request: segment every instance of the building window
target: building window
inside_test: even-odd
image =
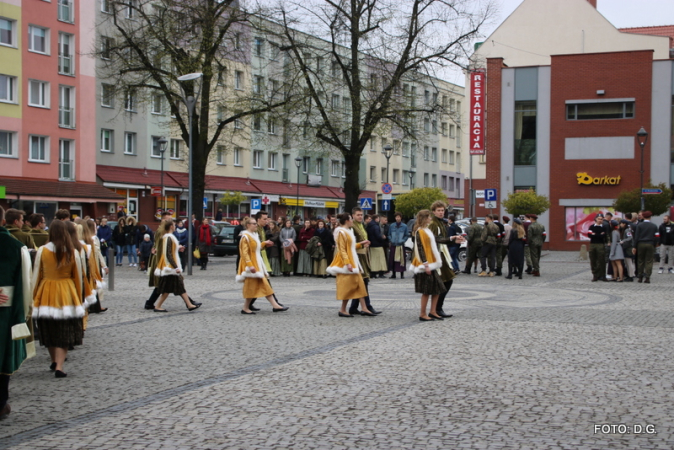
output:
[[[127,132],[126,134],[125,132],[125,144],[124,153],[128,155],[135,155],[136,153],[136,133]]]
[[[235,33],[234,36],[234,46],[235,50],[241,50],[241,33]]]
[[[515,101],[515,152],[515,166],[520,165],[529,166],[536,165],[536,105],[536,101]]]
[[[16,132],[6,131],[0,131],[0,157],[17,157],[16,144]]]
[[[426,133],[430,133],[430,119],[426,118],[424,120],[424,132]]]
[[[424,146],[424,152],[423,154],[424,160],[428,161],[429,159],[429,148],[428,146]]]
[[[17,103],[16,99],[17,77],[6,75],[0,75],[0,102]]]
[[[268,118],[267,123],[268,133],[271,134],[276,134],[276,132],[275,119],[271,118]]]
[[[63,22],[74,23],[74,14],[72,0],[58,0],[58,20]]]
[[[241,161],[241,148],[237,147],[236,146],[233,153],[234,165],[237,166],[242,166]]]
[[[384,179],[387,183],[389,182],[388,178],[387,169],[385,168],[381,168],[381,179],[383,183],[384,181]]]
[[[45,54],[48,54],[49,44],[49,29],[31,25],[28,28],[28,39],[29,37],[28,47],[29,51]]]
[[[416,107],[416,103],[417,91],[416,86],[412,86],[411,88],[410,101],[410,105],[412,108]]]
[[[237,129],[242,129],[243,125],[242,121],[240,118],[236,118],[234,121],[234,128]]]
[[[101,58],[105,60],[110,60],[112,55],[112,49],[114,46],[114,41],[111,37],[101,36]]]
[[[399,169],[393,169],[393,176],[392,180],[393,184],[399,184]]]
[[[342,178],[346,178],[346,164],[344,160],[342,160],[341,163],[341,174]]]
[[[264,81],[264,78],[260,76],[254,76],[253,79],[253,92],[256,94],[262,94]]]
[[[409,171],[405,170],[403,170],[402,175],[402,185],[404,186],[408,185],[409,175]]]
[[[73,56],[74,42],[74,35],[59,32],[59,51],[58,70],[60,74],[69,75],[74,75],[74,60]]]
[[[449,136],[450,138],[454,138],[455,136],[455,127],[453,124],[449,126]]]
[[[254,52],[256,57],[262,58],[264,55],[264,40],[261,38],[258,37],[254,38]]]
[[[253,153],[254,160],[253,163],[253,168],[256,169],[262,169],[263,167],[263,158],[264,152],[259,150],[255,150]]]
[[[429,187],[429,175],[428,173],[424,173],[423,182],[424,187]]]
[[[457,148],[461,148],[461,128],[457,126],[456,142],[456,146]]]
[[[243,88],[243,72],[239,71],[235,71],[234,82],[234,86],[236,90],[242,90]]]
[[[585,103],[567,103],[567,120],[581,120],[604,119],[617,119],[634,118],[634,113],[635,101],[623,101],[621,102],[607,102]]]
[[[370,182],[376,182],[376,166],[370,166],[369,179]]]
[[[456,166],[455,171],[457,172],[461,172],[461,154],[462,153],[458,152],[456,154]]]
[[[128,90],[125,100],[125,110],[131,112],[135,112],[136,110],[136,95],[134,91],[130,90],[129,92]]]
[[[432,174],[431,179],[431,187],[433,187],[433,188],[437,187],[437,176],[436,174]]]
[[[152,113],[155,114],[162,114],[163,99],[163,95],[158,93],[156,93],[152,95]]]
[[[437,135],[438,134],[437,121],[435,120],[434,119],[431,123],[431,125],[432,133]]]
[[[447,176],[443,175],[441,177],[441,188],[444,190],[448,190],[447,181]],[[453,182],[453,179],[452,180]]]
[[[305,157],[302,158],[302,173],[307,174],[309,173],[310,167],[310,157],[305,156]]]
[[[340,102],[340,97],[338,94],[334,94],[332,95],[332,99],[331,106],[333,110],[335,110],[339,108]]]
[[[424,93],[424,105],[427,106],[430,104],[430,92],[427,90],[425,90]]]
[[[59,91],[59,126],[67,128],[75,128],[75,88],[68,86],[60,86]]]
[[[278,170],[277,165],[277,163],[278,153],[274,152],[270,152],[269,154],[268,163],[268,170],[272,170],[274,171]]]
[[[380,150],[383,155],[385,152],[384,148],[385,148],[388,142],[387,143],[387,138],[382,137],[381,140],[381,145]]]
[[[101,148],[100,146],[102,152],[113,152],[113,135],[114,131],[107,129],[101,129]]]
[[[447,163],[448,161],[447,157],[448,153],[447,149],[442,149],[441,154],[441,162],[443,163]]]
[[[339,177],[340,175],[340,162],[337,160],[331,160],[331,176],[334,177]]]
[[[49,148],[48,146],[49,138],[45,136],[40,136],[30,135],[29,138],[30,153],[29,154],[29,161],[34,162],[49,162]]]
[[[338,62],[336,61],[332,61],[331,68],[331,76],[336,78],[337,77],[340,75],[340,67]]]
[[[178,160],[181,159],[181,150],[182,140],[178,139],[170,139],[170,159]]]
[[[281,51],[279,45],[271,42],[270,47],[270,59],[273,61],[278,61],[279,56]]]
[[[260,131],[262,130],[261,117],[260,115],[257,115],[253,116],[253,130],[256,131]]]
[[[219,165],[226,165],[226,160],[225,147],[221,145],[218,145],[216,149],[216,164]]]
[[[106,107],[110,107],[110,108],[114,106],[114,86],[106,84],[102,84],[101,95],[101,106]]]
[[[449,164],[454,164],[455,162],[455,153],[454,151],[450,151],[449,154]]]
[[[158,136],[152,136],[151,139],[151,156],[154,157],[159,158],[163,158],[159,141],[162,138]]]
[[[371,152],[375,152],[376,150],[376,136],[371,136],[369,143]]]
[[[105,13],[112,13],[111,4],[110,6],[111,0],[101,0],[101,11]]]
[[[33,80],[29,80],[29,105],[37,107],[49,108],[49,83],[44,81]]]
[[[441,133],[443,136],[447,136],[448,125],[446,122],[442,122],[441,125]]]
[[[322,162],[323,162],[322,158],[318,158],[316,161],[315,168],[315,174],[317,175],[321,175],[322,173]]]
[[[409,142],[405,142],[405,140],[402,144],[402,156],[405,157],[409,157],[410,155],[410,149]]]
[[[16,47],[16,40],[15,36],[16,32],[16,21],[5,18],[0,18],[0,45],[3,45],[12,47]]]
[[[136,14],[136,9],[138,6],[137,4],[137,0],[123,0],[123,4],[127,5],[126,10],[126,18],[131,19],[135,18]]]
[[[59,142],[59,179],[62,180],[75,181],[74,164],[75,159],[74,156],[74,141],[62,139]]]
[[[436,147],[432,147],[431,152],[431,161],[433,162],[437,162],[437,149]]]

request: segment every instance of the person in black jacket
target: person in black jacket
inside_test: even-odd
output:
[[[139,244],[140,264],[140,270],[146,273],[149,263],[149,262],[154,244],[152,240],[150,234],[145,234],[143,241]]]
[[[452,239],[452,242],[448,245],[450,254],[452,261],[451,260],[452,267],[455,273],[458,273],[460,270],[458,258],[463,238],[456,238]],[[448,215],[448,236],[450,239],[455,236],[462,237],[462,231],[460,227],[455,223],[455,215]]]
[[[385,240],[381,233],[381,229],[379,223],[379,215],[368,215],[369,221],[366,217],[366,230],[370,244],[369,250],[370,254],[370,266],[372,279],[373,278],[383,277],[388,269],[384,250]]]
[[[595,218],[595,223],[589,227],[588,234],[590,241],[590,249],[589,254],[593,277],[592,281],[606,281],[606,265],[605,261],[606,257],[606,252],[605,245],[607,241],[606,229],[603,225],[604,215],[600,213]]]
[[[120,218],[117,224],[113,230],[112,237],[115,246],[116,254],[116,266],[122,266],[123,255],[126,244],[126,233],[125,235],[126,222],[124,218]]]
[[[654,253],[656,244],[659,240],[659,228],[649,220],[653,214],[649,211],[642,211],[643,221],[638,224],[634,235],[634,246],[633,251],[637,256],[637,270],[638,282],[650,283],[650,278],[652,271]]]
[[[674,255],[674,224],[671,222],[669,214],[663,217],[663,222],[659,227],[660,239],[659,237],[660,265],[658,273],[661,274],[664,272],[665,263],[667,263],[668,268],[667,273],[674,273],[673,263]]]

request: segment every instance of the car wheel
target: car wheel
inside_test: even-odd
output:
[[[221,253],[217,252],[219,253],[213,253],[213,256],[217,257],[221,257],[225,256],[225,253]]]
[[[465,262],[467,258],[467,253],[465,250],[461,250],[459,253],[458,258],[460,262]]]

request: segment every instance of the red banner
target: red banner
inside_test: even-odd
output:
[[[478,70],[471,72],[470,99],[470,129],[469,133],[470,151],[471,155],[485,155],[484,132],[484,90],[485,72],[482,68]]]

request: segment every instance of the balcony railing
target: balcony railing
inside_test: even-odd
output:
[[[59,107],[59,126],[66,128],[75,128],[75,109],[73,108]]]

